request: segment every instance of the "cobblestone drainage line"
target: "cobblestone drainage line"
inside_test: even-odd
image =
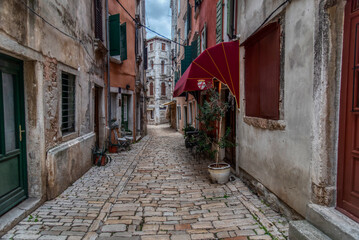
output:
[[[104,221],[106,221],[110,212],[113,207],[114,203],[114,202],[110,200],[114,198],[114,197],[118,198],[127,184],[129,180],[139,161],[139,158],[142,154],[145,149],[146,149],[152,138],[152,136],[150,136],[146,141],[146,142],[134,158],[134,159],[131,164],[127,168],[125,173],[121,178],[119,182],[114,191],[119,193],[115,196],[111,196],[103,206],[97,218],[92,224],[89,229],[90,229],[90,232],[86,235],[84,239],[89,239],[96,236],[93,235],[100,229],[100,228],[103,224]],[[123,181],[123,179],[126,175],[125,181]]]
[[[245,207],[251,214],[256,222],[265,230],[266,234],[270,236],[273,240],[282,240],[287,239],[278,229],[275,224],[271,221],[256,207],[255,207],[253,203],[251,203],[249,199],[241,193],[240,192],[238,196],[237,194],[237,198]]]

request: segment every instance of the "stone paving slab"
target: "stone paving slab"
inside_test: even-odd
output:
[[[130,151],[112,155],[114,161],[104,167],[94,167],[57,198],[44,204],[7,233],[2,239],[141,239],[146,240],[181,239],[287,239],[288,233],[288,221],[263,203],[238,179],[223,185],[214,184],[210,183],[207,171],[208,161],[195,159],[184,146],[183,136],[164,125],[149,127],[149,135],[133,146]]]

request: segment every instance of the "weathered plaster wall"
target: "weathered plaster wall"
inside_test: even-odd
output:
[[[60,194],[70,185],[83,175],[87,170],[91,168],[92,164],[92,153],[89,148],[89,146],[93,146],[95,143],[95,133],[90,133],[80,137],[59,145],[51,149],[48,153],[47,159],[48,179],[48,190],[47,195],[48,199],[52,199]]]
[[[50,161],[47,152],[57,146],[87,134],[93,132],[93,119],[91,115],[93,108],[93,101],[92,90],[95,83],[100,87],[104,87],[103,80],[104,59],[102,54],[95,54],[94,25],[94,16],[93,5],[84,0],[76,1],[70,1],[59,0],[55,2],[47,1],[40,2],[32,0],[23,1],[32,9],[59,29],[72,37],[66,36],[47,24],[27,9],[22,2],[12,0],[10,1],[0,1],[0,52],[13,56],[24,61],[24,74],[26,105],[26,127],[29,197],[46,197],[46,186],[49,191],[53,190],[47,179],[47,175],[50,170],[45,163]],[[76,123],[75,132],[66,136],[62,136],[61,130],[61,70],[76,75]],[[93,144],[89,142],[84,142],[87,148],[82,148],[77,154],[77,160],[82,163],[87,162],[89,153]],[[79,163],[78,171],[83,173],[88,167]],[[66,187],[69,182],[55,182]],[[75,174],[72,179],[80,176]],[[70,145],[68,151],[73,151]]]
[[[240,136],[239,141],[237,165],[264,185],[291,207],[301,214],[305,216],[306,205],[310,199],[310,169],[312,154],[312,146],[313,134],[312,130],[313,88],[314,34],[314,2],[309,0],[292,1],[281,14],[282,33],[284,38],[282,49],[284,58],[282,62],[282,82],[283,90],[281,115],[282,119],[278,124],[286,127],[281,130],[264,129],[247,124],[244,120],[245,116],[245,100],[243,96],[240,104],[242,108],[238,116],[238,125],[237,136]],[[239,28],[242,42],[246,40],[272,11],[283,2],[281,1],[248,0],[239,2],[240,13]],[[244,79],[245,50],[241,47],[241,79]],[[241,95],[244,96],[244,81],[241,81]]]

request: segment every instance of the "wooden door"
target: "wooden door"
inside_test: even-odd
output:
[[[128,104],[129,106],[128,101],[128,95],[124,95],[123,93],[122,98],[122,128],[123,128],[127,131],[129,130],[128,127]]]
[[[22,71],[23,66],[22,62],[4,55],[0,55],[0,215],[2,215],[27,197],[27,185],[26,162],[25,124],[24,109],[24,93]]]
[[[340,116],[339,144],[338,161],[338,197],[337,208],[359,222],[359,1],[355,0],[347,2],[345,14],[344,37],[342,72]]]

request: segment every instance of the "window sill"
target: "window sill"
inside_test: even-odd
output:
[[[62,136],[62,142],[64,142],[74,139],[78,137],[78,132],[74,131],[76,132],[66,133],[63,135]]]
[[[249,117],[245,116],[243,119],[245,123],[251,126],[258,128],[269,130],[283,130],[286,128],[286,124],[284,120],[275,120],[260,118],[253,117]]]

